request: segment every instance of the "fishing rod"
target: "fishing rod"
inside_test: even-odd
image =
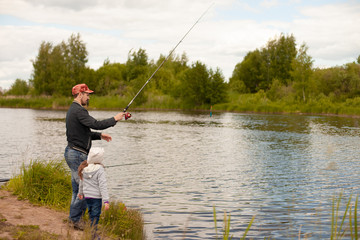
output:
[[[125,114],[125,119],[127,119],[131,117],[131,115],[130,113],[126,113],[127,110],[136,98],[157,72],[169,58],[175,50],[185,38],[189,33],[201,19],[208,11],[214,4],[214,3],[210,5],[206,10],[198,19],[186,33],[176,45],[170,52],[167,57],[166,57],[152,74],[141,88],[134,97],[124,109],[123,112],[127,114]]]

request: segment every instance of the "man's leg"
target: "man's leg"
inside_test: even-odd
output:
[[[79,181],[80,179],[78,175],[78,168],[82,161],[83,161],[87,159],[87,155],[78,151],[72,149],[67,147],[65,150],[65,159],[71,171],[72,194],[72,198],[70,208],[70,212],[69,219],[73,222],[78,222],[80,219],[85,213],[87,205],[85,200],[80,200],[77,195],[78,195],[79,187]]]

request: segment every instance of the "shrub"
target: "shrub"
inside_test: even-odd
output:
[[[109,210],[104,211],[99,222],[101,226],[101,230],[111,235],[119,236],[125,239],[140,240],[145,238],[143,228],[143,220],[142,216],[139,211],[134,210],[130,209],[130,210],[126,209],[125,205],[121,203],[117,202],[111,202]]]
[[[53,160],[48,162],[42,161],[31,161],[29,166],[22,165],[21,170],[21,174],[11,179],[7,185],[7,189],[12,191],[22,199],[27,199],[32,203],[50,206],[62,210],[68,209],[71,199],[72,188],[71,185],[71,178],[70,173],[65,165],[64,161],[55,161]]]

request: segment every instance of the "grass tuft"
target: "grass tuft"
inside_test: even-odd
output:
[[[62,210],[67,210],[71,199],[72,188],[71,185],[71,178],[70,173],[65,165],[64,161],[58,161],[52,160],[47,162],[43,161],[31,161],[28,166],[22,165],[21,170],[21,174],[11,179],[6,186],[7,189],[11,191],[21,199],[28,199],[31,203],[49,206],[55,209]]]
[[[131,209],[127,209],[123,203],[115,202],[111,202],[109,210],[104,211],[99,222],[101,226],[102,231],[106,231],[109,235],[118,236],[124,239],[140,240],[145,238],[143,227],[144,222],[142,216],[139,211]]]

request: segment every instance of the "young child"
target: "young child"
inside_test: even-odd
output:
[[[87,160],[83,161],[79,167],[78,172],[80,179],[79,188],[79,192],[78,197],[81,199],[85,198],[88,208],[88,210],[92,226],[96,226],[98,224],[101,212],[102,206],[103,201],[105,205],[105,210],[109,210],[109,197],[107,187],[106,175],[105,172],[103,164],[102,166],[103,159],[104,149],[95,147],[90,149]]]

